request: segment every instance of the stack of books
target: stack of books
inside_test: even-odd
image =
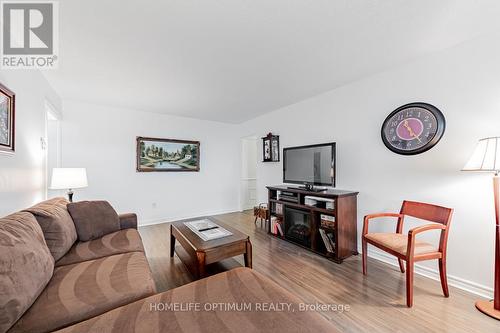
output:
[[[282,227],[283,222],[281,218],[273,216],[272,218],[271,216],[271,233],[275,235],[284,236],[283,229],[283,225]]]
[[[325,246],[328,253],[334,253],[335,251],[336,245],[335,240],[335,236],[333,232],[329,232],[323,229],[319,229],[320,233],[321,236]]]
[[[325,228],[334,229],[335,227],[335,218],[336,217],[323,214],[321,214],[320,217],[321,223],[321,227]]]

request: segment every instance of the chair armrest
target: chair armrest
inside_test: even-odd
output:
[[[408,235],[410,239],[413,238],[415,238],[416,235],[423,232],[431,230],[437,230],[435,229],[441,230],[445,230],[446,228],[446,226],[439,224],[425,224],[427,225],[420,226],[409,230]]]
[[[385,217],[395,217],[400,218],[405,216],[403,214],[395,213],[379,213],[377,214],[370,214],[365,216],[365,220],[368,219],[368,220],[376,218]]]
[[[121,214],[119,215],[120,227],[121,230],[130,228],[137,229],[137,215],[134,213],[128,213],[126,214]]]
[[[439,224],[425,224],[427,225],[420,226],[409,230],[408,234],[407,255],[409,257],[413,257],[414,251],[414,247],[416,235],[423,232],[431,230],[446,230],[446,226]]]
[[[394,217],[398,218],[397,232],[401,234],[400,228],[402,231],[402,222],[404,218],[404,214],[394,213],[380,213],[376,214],[371,214],[367,215],[364,217],[363,230],[362,234],[364,235],[368,233],[368,226],[371,219],[379,218],[384,217]]]

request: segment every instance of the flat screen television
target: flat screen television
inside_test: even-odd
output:
[[[335,187],[336,183],[336,143],[326,143],[304,146],[283,148],[283,183],[305,184],[307,189],[312,189],[311,185],[326,186],[331,186]]]

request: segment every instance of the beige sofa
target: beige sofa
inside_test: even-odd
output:
[[[278,332],[336,332],[335,328],[325,319],[317,313],[299,311],[299,300],[267,278],[250,269],[242,268],[219,274],[166,292],[155,295],[155,286],[137,227],[137,219],[133,213],[118,216],[118,230],[86,242],[77,240],[75,227],[67,209],[67,201],[62,198],[55,198],[41,203],[24,211],[0,219],[0,332],[49,332],[61,329],[61,332],[225,332],[233,331]],[[265,311],[267,305],[280,303],[289,304],[295,311]],[[245,306],[244,311],[215,306],[214,304],[229,304]],[[173,311],[172,306],[186,306],[193,303],[196,308]],[[99,223],[95,223],[93,233],[99,233]]]
[[[129,214],[119,216],[121,229],[105,235],[98,239],[82,242],[76,240],[76,231],[71,218],[66,208],[67,202],[64,198],[55,198],[0,220],[0,240],[2,272],[6,274],[0,279],[0,288],[8,294],[0,300],[0,331],[19,332],[50,332],[88,319],[155,293],[155,287],[139,234],[136,228],[136,216]],[[66,243],[66,253],[63,254],[64,243]]]

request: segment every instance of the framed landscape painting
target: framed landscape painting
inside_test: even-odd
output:
[[[141,137],[137,137],[137,172],[171,172],[200,171],[200,143],[197,141],[192,141],[154,138]]]
[[[0,152],[9,152],[13,153],[15,150],[14,142],[15,140],[15,94],[7,88],[0,83]]]

